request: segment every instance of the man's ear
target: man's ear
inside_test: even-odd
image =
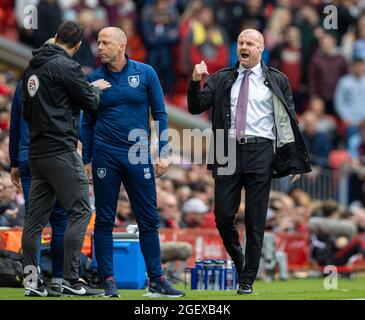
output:
[[[80,49],[82,41],[81,41],[74,47],[75,53]]]

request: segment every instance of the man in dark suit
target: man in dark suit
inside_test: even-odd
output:
[[[237,49],[238,62],[234,67],[223,69],[215,73],[206,80],[202,91],[200,87],[200,81],[204,75],[209,75],[206,65],[203,61],[195,66],[188,89],[189,113],[197,114],[212,108],[213,142],[218,150],[223,144],[217,143],[219,132],[223,132],[224,154],[227,155],[229,150],[228,145],[234,142],[235,150],[234,158],[228,157],[228,162],[236,161],[234,172],[227,174],[217,156],[217,149],[212,162],[209,166],[215,179],[215,214],[216,224],[227,251],[235,264],[239,282],[238,294],[252,294],[252,285],[256,276],[260,260],[271,181],[272,177],[282,177],[290,174],[292,183],[298,180],[301,174],[311,170],[307,152],[297,124],[292,95],[287,76],[275,69],[269,68],[260,60],[264,47],[264,40],[261,33],[253,29],[246,29],[239,34]],[[235,223],[235,216],[241,200],[241,190],[245,187],[245,213],[246,247],[244,255],[239,239],[239,235]]]

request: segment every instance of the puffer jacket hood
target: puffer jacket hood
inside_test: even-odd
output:
[[[24,72],[23,77],[23,116],[29,123],[30,142],[29,145],[29,159],[41,158],[77,150],[77,128],[80,110],[93,112],[97,109],[100,99],[101,90],[89,84],[79,64],[73,60],[69,53],[58,45],[48,44],[34,51],[34,56],[29,65]]]
[[[59,56],[69,55],[65,50],[57,45],[50,44],[46,44],[40,48],[35,50],[32,52],[33,56],[29,63],[32,68],[36,69],[50,60],[55,58]]]

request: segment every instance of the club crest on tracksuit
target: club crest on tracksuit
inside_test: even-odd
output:
[[[151,168],[144,168],[144,178],[146,179],[150,179],[152,175],[151,176],[150,169]]]
[[[38,75],[33,74],[33,75],[29,77],[27,84],[27,89],[30,97],[34,97],[36,94],[39,88],[39,80],[37,76]]]
[[[98,168],[97,171],[97,176],[101,179],[103,179],[106,175],[106,168]]]
[[[139,76],[137,75],[132,75],[134,76],[129,76],[128,78],[128,82],[131,87],[135,88],[139,85],[140,81]]]

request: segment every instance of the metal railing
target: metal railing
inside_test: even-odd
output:
[[[335,170],[323,167],[318,167],[314,166],[311,173],[302,175],[301,179],[293,185],[290,184],[290,178],[286,177],[279,179],[273,179],[271,189],[275,191],[287,193],[289,191],[293,188],[301,188],[311,196],[311,198],[316,200],[333,199],[337,200],[342,206],[347,206],[349,202],[350,177],[353,171],[348,164],[343,164],[339,170]]]

